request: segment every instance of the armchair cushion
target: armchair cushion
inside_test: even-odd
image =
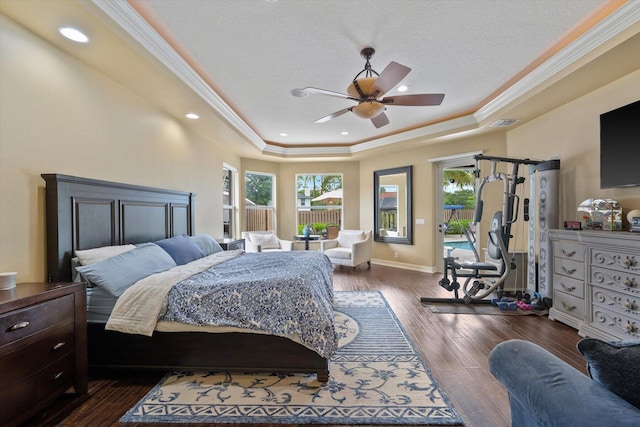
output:
[[[587,362],[588,371],[593,380],[640,409],[640,407],[640,361],[640,341],[623,341],[607,342],[593,338],[584,338],[576,345]]]
[[[365,239],[365,233],[360,230],[341,230],[339,233],[337,240],[338,240],[338,246],[350,248],[352,244],[359,242]]]
[[[248,233],[249,240],[256,245],[260,245],[262,249],[280,249],[280,244],[279,240],[274,234],[268,233],[270,234],[264,234]]]

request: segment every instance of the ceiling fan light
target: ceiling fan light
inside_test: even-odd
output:
[[[374,101],[365,101],[352,108],[352,112],[361,118],[370,119],[375,117],[382,113],[385,109],[384,105],[378,102]]]
[[[378,77],[366,77],[357,80],[358,85],[360,89],[364,95],[366,97],[371,95],[373,91],[373,87]],[[351,96],[355,98],[361,98],[361,95],[356,88],[353,82],[347,87],[347,93]]]

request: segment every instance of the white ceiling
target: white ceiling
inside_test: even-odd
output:
[[[346,156],[378,146],[419,138],[426,140],[471,129],[486,131],[491,123],[500,118],[531,119],[540,110],[522,103],[594,60],[594,51],[600,56],[638,33],[640,18],[640,1],[570,0],[240,0],[32,0],[28,1],[0,0],[0,10],[33,31],[165,108],[169,113],[180,117],[191,109],[204,119],[212,113],[222,117],[246,138],[255,153],[290,157],[316,155]],[[348,100],[319,95],[297,98],[290,95],[290,89],[311,86],[344,93],[349,83],[365,64],[359,50],[370,45],[377,51],[370,64],[380,73],[391,60],[413,69],[401,83],[410,87],[406,93],[446,93],[442,105],[431,107],[388,106],[389,125],[377,129],[367,120],[348,113],[326,123],[316,124],[315,119],[355,104]],[[54,30],[66,20],[90,33],[92,48],[79,49],[61,40]],[[638,59],[590,79],[584,83],[615,78],[638,67]],[[580,96],[580,90],[573,89],[571,96]],[[148,72],[161,66],[163,73]],[[541,108],[550,108],[537,98]],[[206,133],[206,124],[200,124],[201,131]],[[395,88],[386,95],[398,95]],[[167,86],[167,74],[173,79]],[[120,52],[124,44],[129,50]]]

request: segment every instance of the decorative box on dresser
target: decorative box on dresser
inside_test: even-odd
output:
[[[640,339],[640,234],[625,232],[552,230],[550,234],[553,251],[553,305],[548,316],[578,329],[580,335],[610,340]]]
[[[18,425],[43,411],[72,387],[78,399],[86,395],[88,390],[86,331],[86,294],[84,283],[20,283],[13,289],[0,291],[0,397],[0,426]]]

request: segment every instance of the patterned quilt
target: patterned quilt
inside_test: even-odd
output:
[[[331,263],[324,254],[313,251],[292,251],[294,252],[247,253],[216,265],[179,282],[168,293],[166,310],[157,320],[179,322],[194,325],[210,325],[240,327],[282,336],[298,335],[301,343],[328,359],[337,351],[337,340],[334,324],[332,279],[333,271]]]

